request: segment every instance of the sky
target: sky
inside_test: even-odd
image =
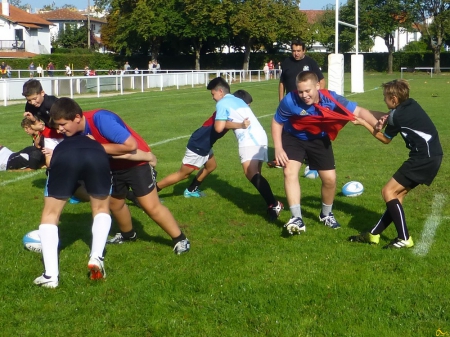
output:
[[[40,8],[46,5],[51,5],[53,2],[58,7],[68,4],[73,5],[80,9],[84,9],[87,8],[88,0],[21,0],[22,5],[27,3],[32,5],[32,12],[34,13],[36,8]],[[336,1],[334,0],[302,0],[300,8],[306,10],[319,10],[323,9],[327,4],[335,5]],[[90,4],[93,5],[94,0],[90,0]],[[341,0],[340,3],[344,3]]]

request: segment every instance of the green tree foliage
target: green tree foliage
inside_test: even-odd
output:
[[[410,12],[414,15],[417,22],[417,26],[421,32],[424,40],[428,43],[434,54],[434,68],[436,73],[440,73],[440,58],[441,50],[444,44],[447,32],[449,31],[450,25],[450,1],[446,0],[407,0],[407,5]]]
[[[8,0],[9,4],[14,6],[23,10],[29,10],[31,9],[31,5],[27,3],[23,4],[22,5],[21,0]]]
[[[286,0],[169,0],[118,0],[102,1],[98,0],[95,5],[109,6],[110,13],[107,18],[107,25],[102,28],[102,40],[108,49],[127,55],[139,53],[147,55],[150,50],[152,55],[158,55],[162,45],[172,52],[195,54],[195,68],[200,69],[200,56],[202,52],[214,50],[222,45],[232,46],[239,50],[242,46],[245,51],[244,69],[248,69],[250,51],[259,49],[264,45],[270,46],[275,40],[281,43],[289,43],[293,38],[300,37],[307,38],[312,35],[306,24],[306,18],[299,10],[298,1]]]
[[[276,41],[289,44],[292,39],[301,37],[303,34],[306,38],[310,33],[308,29],[305,15],[299,11],[299,1],[279,0],[232,0],[231,13],[229,20],[230,27],[234,36],[238,36],[243,43],[245,53],[244,58],[243,69],[248,70],[251,50],[260,49],[263,44],[272,43]]]
[[[88,32],[87,25],[84,25],[78,28],[74,25],[70,24],[65,24],[64,30],[60,31],[57,38],[52,43],[53,47],[58,48],[86,48],[87,50],[88,44]],[[97,47],[94,42],[95,40],[93,35],[91,31],[91,36],[90,40],[91,42],[91,47]]]

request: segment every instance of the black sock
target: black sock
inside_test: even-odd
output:
[[[178,237],[174,238],[172,238],[172,239],[174,246],[179,242],[186,239],[186,237],[182,231],[181,233]]]
[[[376,235],[381,234],[391,223],[392,222],[392,218],[388,209],[387,208],[385,212],[382,216],[378,222],[375,226],[370,232],[371,234]]]
[[[202,182],[197,180],[197,178],[194,178],[191,183],[189,187],[187,188],[189,192],[195,192],[198,188]]]
[[[267,180],[259,173],[257,173],[252,177],[251,182],[255,187],[264,199],[267,205],[270,206],[275,204],[276,200],[274,196],[270,186]]]
[[[405,240],[409,239],[409,235],[408,230],[406,224],[405,216],[403,208],[399,200],[398,199],[394,199],[386,203],[387,208],[391,216],[397,231],[399,240],[400,239]]]
[[[121,234],[123,238],[128,239],[134,236],[135,235],[135,231],[133,228],[131,231],[127,232],[122,232],[121,230]]]

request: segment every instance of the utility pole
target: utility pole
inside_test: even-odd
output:
[[[87,20],[88,30],[87,28],[88,34],[88,49],[90,49],[91,45],[91,33],[90,16],[90,0],[88,0],[88,6],[87,10],[88,12],[87,16]]]

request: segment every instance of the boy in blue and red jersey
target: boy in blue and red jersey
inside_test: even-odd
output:
[[[136,233],[132,227],[131,214],[125,203],[125,198],[130,187],[136,196],[142,208],[172,239],[175,253],[180,254],[190,250],[190,242],[179,228],[172,214],[159,200],[156,189],[155,173],[148,161],[139,161],[115,158],[110,160],[110,164],[113,178],[113,188],[110,203],[110,209],[117,221],[121,231],[109,243],[119,243],[136,240]],[[55,102],[51,109],[51,117],[60,132],[68,136],[78,133],[86,135],[100,143],[110,157],[124,156],[137,151],[150,152],[150,149],[144,140],[117,115],[110,111],[101,109],[86,112],[82,112],[78,104],[70,98],[61,98]]]
[[[281,100],[272,122],[272,134],[275,151],[275,159],[284,169],[284,180],[285,190],[292,216],[285,226],[290,234],[299,233],[305,230],[301,212],[300,199],[300,188],[298,174],[305,156],[307,155],[310,169],[317,170],[322,183],[321,191],[322,208],[318,219],[326,225],[336,230],[341,227],[335,218],[332,209],[336,187],[336,176],[334,156],[331,143],[336,137],[340,129],[349,121],[354,119],[353,115],[365,119],[370,125],[375,126],[378,120],[375,116],[381,117],[384,113],[378,112],[372,112],[357,105],[332,91],[320,90],[320,85],[317,75],[310,71],[303,71],[296,76],[297,90],[289,93]]]
[[[214,124],[216,116],[216,112],[214,112],[211,117],[206,120],[201,127],[194,131],[190,138],[186,147],[186,152],[179,170],[167,176],[157,183],[157,189],[159,191],[180,181],[188,178],[191,173],[195,170],[200,170],[189,186],[184,192],[185,198],[196,197],[201,197],[205,195],[199,188],[200,185],[207,176],[216,169],[217,165],[212,148],[216,141],[224,136],[229,129],[246,128],[250,125],[248,118],[241,123],[227,122],[226,129],[219,133],[214,130]],[[244,90],[238,90],[233,95],[241,99],[250,106],[252,99],[250,94]]]

